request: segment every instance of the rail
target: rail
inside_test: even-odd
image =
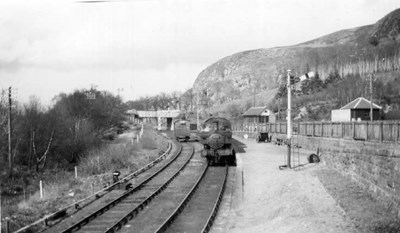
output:
[[[299,135],[313,137],[338,138],[353,140],[388,142],[398,143],[400,140],[400,121],[354,121],[352,122],[301,122],[293,123],[292,128],[293,135]],[[287,130],[287,122],[277,122],[275,123],[241,123],[233,124],[232,127],[233,131],[242,132],[262,132],[286,134]]]
[[[26,226],[21,228],[13,233],[21,233],[29,229],[42,223],[44,223],[46,227],[49,226],[49,222],[56,218],[56,216],[62,215],[68,211],[68,210],[75,209],[76,211],[85,206],[91,203],[101,197],[105,194],[112,190],[117,186],[124,183],[133,178],[139,175],[149,169],[162,160],[169,154],[172,148],[172,144],[173,143],[169,142],[167,150],[161,155],[152,161],[136,171],[120,179],[119,181],[112,184],[85,198],[71,204],[61,209],[54,213],[48,215]]]
[[[61,232],[65,233],[69,233],[75,231],[75,230],[80,228],[81,226],[86,224],[90,221],[108,210],[113,206],[117,204],[123,199],[127,197],[139,189],[146,183],[157,175],[172,163],[178,156],[181,152],[182,151],[182,147],[180,145],[180,151],[166,164],[158,170],[135,187],[131,189],[123,194],[118,198],[108,203],[104,206],[98,210],[88,215],[71,226],[67,229]],[[138,208],[135,208],[135,210],[130,213],[126,216],[124,217],[130,216],[130,214],[136,211],[136,209],[142,209],[152,198],[160,192],[162,191],[163,186],[140,204]],[[120,228],[120,226],[121,222],[125,220],[125,217],[124,219],[118,222],[108,229],[106,232],[112,232],[116,228]]]
[[[224,179],[223,184],[220,189],[218,197],[213,206],[213,209],[209,217],[206,222],[206,224],[202,230],[200,231],[203,233],[207,233],[210,229],[218,211],[225,189],[228,175],[228,166],[226,166],[225,169],[225,175]]]
[[[203,178],[206,173],[206,172],[208,168],[208,164],[203,171],[203,172],[195,184],[188,193],[182,201],[178,206],[173,212],[164,222],[155,232],[156,233],[160,233],[165,231],[172,223],[175,219],[180,213],[186,205],[198,187],[199,184]]]
[[[192,158],[194,154],[194,148],[191,149],[193,149],[190,156],[175,173],[174,175],[170,177],[167,181],[148,197],[144,200],[136,207],[134,208],[127,214],[123,217],[118,220],[104,232],[106,233],[110,233],[114,232],[122,227],[128,220],[133,218],[139,211],[143,209],[145,205],[150,202],[153,198],[164,190],[172,180],[174,180],[179,174],[186,166]]]

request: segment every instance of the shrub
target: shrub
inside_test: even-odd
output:
[[[83,174],[88,175],[94,175],[107,172],[114,170],[119,169],[130,166],[136,165],[132,162],[130,157],[135,154],[138,149],[136,144],[126,143],[124,146],[116,144],[109,144],[100,148],[94,149],[90,151],[85,155],[81,156],[79,166]]]

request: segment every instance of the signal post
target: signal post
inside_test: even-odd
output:
[[[286,165],[278,166],[282,169],[283,168],[291,168],[291,143],[292,131],[291,110],[291,70],[287,70],[287,96],[288,100],[287,107],[287,137],[286,141],[287,147],[287,163]],[[315,72],[310,72],[298,77],[298,78],[301,82],[315,76]]]

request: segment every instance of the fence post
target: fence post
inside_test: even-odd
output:
[[[380,124],[380,128],[379,126],[380,132],[380,142],[382,142],[383,138],[383,123],[381,120]]]
[[[321,120],[321,137],[324,137],[324,133],[323,135],[324,129],[323,131],[324,127],[324,124]]]
[[[355,123],[353,120],[352,125],[352,137],[354,140],[355,136]]]
[[[341,123],[341,137],[343,140],[344,136],[343,123],[342,121]]]
[[[330,136],[332,139],[333,135],[333,125],[331,120],[330,122]]]
[[[39,183],[40,191],[40,198],[43,199],[43,188],[42,181],[41,179]]]
[[[312,122],[312,137],[316,136],[315,135],[315,122]]]
[[[297,135],[300,135],[300,122],[298,122],[297,125]]]
[[[10,220],[7,216],[6,221],[6,233],[10,233]]]
[[[396,129],[396,135],[395,142],[398,142],[399,134],[399,122],[397,122],[396,125],[397,126]]]
[[[365,141],[368,141],[368,124],[369,126],[368,121],[364,122],[366,123],[366,136]]]

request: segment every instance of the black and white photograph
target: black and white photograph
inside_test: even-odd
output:
[[[162,233],[400,233],[400,0],[325,0],[0,0],[0,233]]]

